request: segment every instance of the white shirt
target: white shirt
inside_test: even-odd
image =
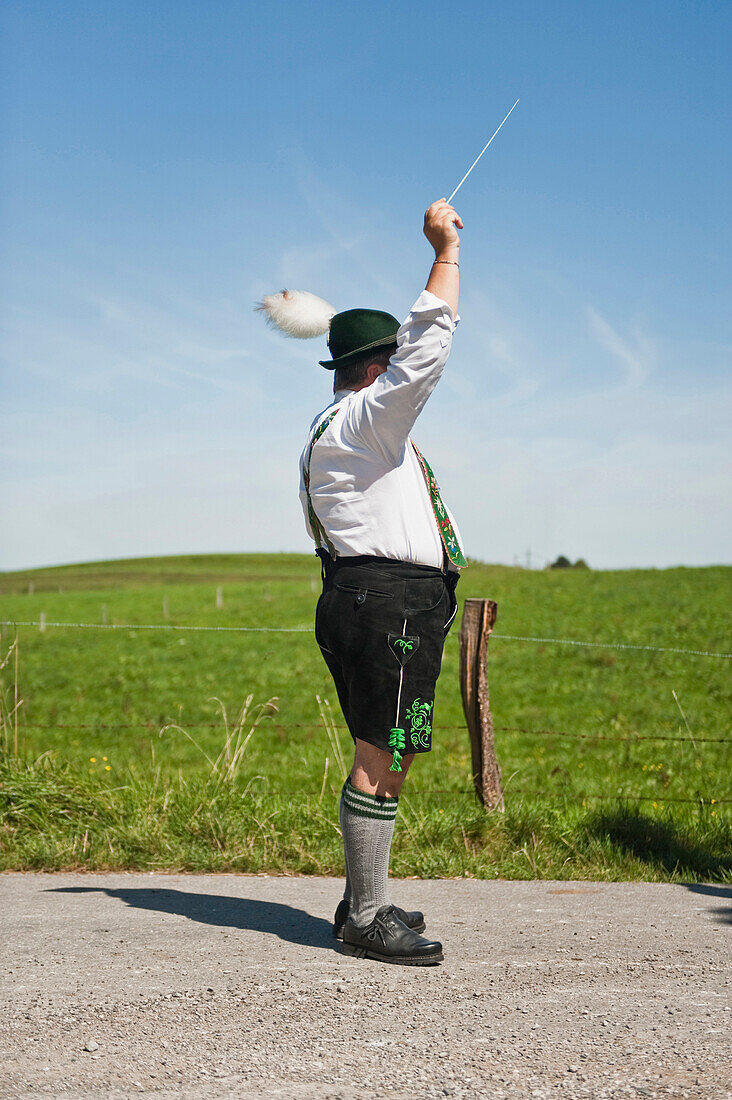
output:
[[[450,350],[453,332],[458,322],[443,300],[426,290],[421,293],[396,335],[397,347],[385,371],[370,385],[358,391],[345,390],[335,393],[333,402],[314,419],[300,462],[300,496],[308,532],[314,538],[309,521],[303,471],[314,430],[337,405],[340,410],[313,447],[310,465],[310,488],[313,507],[339,557],[365,554],[438,567],[443,565],[443,547],[422,468],[409,439],[410,431],[441,375]],[[455,521],[448,509],[455,534],[463,547]]]

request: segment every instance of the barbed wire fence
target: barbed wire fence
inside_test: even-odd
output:
[[[0,627],[13,628],[17,632],[17,628],[35,628],[42,633],[49,629],[70,629],[128,631],[158,631],[203,633],[312,634],[312,626],[272,627],[236,625],[153,623],[135,623],[51,621],[42,612],[37,620],[0,619]],[[597,649],[612,649],[632,653],[651,652],[732,661],[732,652],[646,644],[508,634],[492,632],[491,640]],[[646,741],[685,744],[732,744],[732,737],[711,737],[694,735],[644,734],[614,735],[502,725],[494,725],[495,731],[533,736],[622,743],[633,743]],[[572,797],[579,800],[604,800],[625,802],[682,803],[705,806],[732,804],[732,799],[707,796],[685,797],[668,797],[656,794],[634,795],[619,792],[612,794],[588,793],[573,793]],[[149,719],[130,723],[45,723],[23,722],[23,729],[46,730],[86,730],[115,732],[125,730],[157,730],[170,724]],[[442,794],[475,793],[473,788],[430,788],[412,792],[425,795]],[[277,729],[294,729],[320,731],[322,726],[316,723],[287,722],[277,724]],[[514,791],[525,797],[552,801],[558,798],[543,791]],[[221,722],[185,723],[188,729],[221,729]],[[435,726],[437,731],[468,731],[467,724]],[[16,755],[17,751],[17,719],[19,708],[16,685],[14,716],[16,723]],[[348,730],[344,724],[331,723],[334,729]],[[15,651],[17,673],[17,645]]]
[[[82,629],[211,632],[256,633],[312,633],[312,626],[280,627],[234,626],[180,624],[90,623],[46,620],[43,615],[37,620],[0,620],[0,626],[19,627],[34,627],[43,632],[48,628],[78,628]],[[492,632],[492,639],[548,644],[555,644],[579,647],[659,652],[731,660],[732,652],[724,652],[642,644],[583,640],[550,637],[517,635]]]

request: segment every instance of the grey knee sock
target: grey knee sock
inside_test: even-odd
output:
[[[350,905],[352,893],[346,853],[345,852],[345,841],[344,843],[345,869],[345,883],[344,887],[343,900],[347,902],[350,910]],[[342,813],[342,808],[343,796],[341,796],[341,809],[340,811],[341,827],[343,822]]]
[[[371,923],[378,908],[388,903],[388,869],[390,848],[399,798],[386,798],[365,793],[355,788],[348,778],[344,785],[341,796],[340,817],[346,864],[346,898],[349,902],[349,919],[360,929]]]

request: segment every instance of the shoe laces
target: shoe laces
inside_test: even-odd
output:
[[[387,912],[380,917],[379,916],[375,917],[373,926],[367,934],[367,938],[372,942],[376,937],[377,931],[381,930],[385,933],[389,931],[388,924],[389,917],[395,917],[394,906],[390,906]]]

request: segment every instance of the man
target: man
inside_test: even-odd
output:
[[[430,206],[425,215],[424,233],[436,253],[427,284],[402,326],[392,315],[373,310],[351,310],[332,316],[328,346],[332,357],[320,364],[335,371],[333,403],[314,419],[302,457],[300,493],[307,525],[323,563],[323,590],[316,609],[315,635],[338,691],[339,701],[355,744],[354,764],[341,793],[340,814],[346,866],[346,889],[335,915],[334,932],[348,954],[408,965],[432,965],[443,960],[442,945],[418,934],[426,927],[421,913],[405,912],[388,902],[389,853],[401,786],[415,755],[430,750],[435,688],[445,638],[457,611],[455,587],[465,560],[453,518],[443,503],[431,469],[410,438],[412,426],[442,374],[458,319],[460,217],[443,198]]]

